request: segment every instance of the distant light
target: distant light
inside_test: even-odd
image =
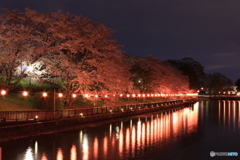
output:
[[[60,93],[59,92],[58,97],[62,98],[60,97],[63,97],[63,95],[64,94]]]
[[[6,95],[6,91],[4,90],[2,90],[1,93],[2,96]]]
[[[107,98],[109,96],[106,95],[103,97]]]
[[[75,98],[76,98],[77,95],[76,94],[72,94],[72,97]]]
[[[197,96],[199,94],[197,93],[188,93],[185,95],[190,96]]]
[[[130,97],[129,93],[127,96],[128,97]]]
[[[98,98],[98,95],[95,95],[96,98]]]
[[[141,94],[138,94],[138,97],[141,97]]]
[[[85,97],[89,97],[89,95],[87,94],[85,94]]]
[[[47,97],[47,93],[45,92],[44,91],[42,95],[44,96],[42,97]]]
[[[79,116],[83,117],[85,115],[82,113],[80,113]]]
[[[124,96],[122,95],[124,94],[120,94],[120,97]]]
[[[137,95],[133,94],[132,93],[132,97],[135,97]]]
[[[24,91],[23,94],[23,96],[26,96],[24,97],[28,96],[28,92],[26,91]]]

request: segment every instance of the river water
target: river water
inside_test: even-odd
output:
[[[147,160],[170,159],[174,160],[181,159],[193,160],[213,159],[210,155],[210,151],[219,152],[235,152],[240,153],[240,101],[199,101],[191,107],[160,113],[154,113],[132,117],[112,122],[91,124],[88,128],[52,134],[32,137],[9,141],[0,143],[0,160],[90,160],[96,160],[141,159]],[[236,157],[226,157],[214,156],[215,159],[240,159],[239,155]]]

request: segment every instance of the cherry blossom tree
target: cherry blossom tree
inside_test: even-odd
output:
[[[100,97],[105,97],[102,95],[117,95],[124,92],[129,92],[131,89],[131,82],[129,81],[128,66],[124,60],[121,49],[122,46],[116,44],[118,41],[110,39],[113,31],[101,24],[93,22],[88,18],[67,13],[63,13],[60,11],[55,13],[43,14],[37,12],[26,8],[25,11],[12,10],[14,11],[5,10],[0,16],[0,43],[1,55],[0,60],[2,72],[1,81],[1,85],[10,89],[14,87],[21,79],[25,73],[30,71],[30,67],[39,70],[39,66],[32,65],[37,62],[44,66],[44,72],[53,77],[56,83],[61,82],[64,86],[66,106],[70,106],[72,102],[71,93],[86,94],[96,94]],[[118,98],[112,97],[107,99],[113,101]],[[35,75],[41,75],[42,71],[40,73],[34,72]]]
[[[25,73],[28,72],[27,67],[32,64],[38,60],[42,53],[43,52],[36,52],[35,50],[40,39],[38,35],[35,31],[36,24],[32,20],[29,16],[27,16],[25,12],[20,11],[16,10],[8,11],[10,10],[3,9],[0,15],[0,55],[1,53],[0,60],[0,66],[1,72],[0,83],[1,87],[8,89],[13,89],[19,82],[22,78]]]
[[[72,94],[77,93],[82,95],[87,94],[94,95],[98,95],[103,98],[107,95],[116,95],[131,90],[131,83],[129,80],[128,67],[124,60],[121,49],[122,46],[116,44],[116,40],[110,38],[113,32],[112,30],[105,27],[104,25],[92,22],[90,19],[75,15],[58,12],[59,13],[51,13],[43,18],[44,25],[42,25],[42,31],[41,35],[43,40],[43,44],[41,44],[47,48],[47,53],[41,58],[45,61],[47,72],[55,77],[55,81],[60,82],[64,85],[65,95],[65,102],[67,106],[70,106],[73,101]],[[117,98],[109,97],[106,99],[112,101]]]
[[[177,93],[183,93],[187,91],[188,89],[188,85],[187,78],[180,73],[181,72],[177,70],[172,67],[165,62],[155,58],[151,57],[142,58],[138,57],[132,57],[130,56],[132,67],[130,71],[132,74],[131,80],[134,82],[135,89],[140,90],[140,92],[145,93]]]

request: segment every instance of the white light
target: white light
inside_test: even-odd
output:
[[[44,96],[42,97],[46,97],[47,95],[47,93],[45,91],[42,95]]]
[[[23,94],[23,96],[28,96],[28,92],[24,91]]]
[[[59,92],[58,97],[63,97],[63,95],[64,94],[60,93]]]
[[[4,90],[2,90],[1,93],[1,95],[6,95],[6,91]]]

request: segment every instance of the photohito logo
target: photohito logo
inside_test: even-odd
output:
[[[218,156],[238,156],[238,152],[217,152],[211,151],[210,154],[211,157]]]

